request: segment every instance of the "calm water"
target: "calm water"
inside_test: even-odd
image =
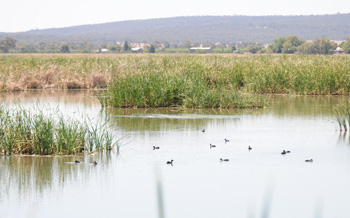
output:
[[[121,152],[101,153],[89,156],[63,157],[0,157],[0,218],[21,217],[75,217],[158,217],[157,177],[161,188],[166,218],[226,218],[239,217],[302,218],[306,217],[339,218],[350,217],[348,206],[350,199],[350,152],[349,135],[340,134],[332,114],[332,106],[347,100],[340,97],[320,97],[276,96],[271,98],[272,104],[265,110],[232,110],[122,109],[103,111],[91,92],[79,92],[59,93],[42,92],[32,93],[9,94],[1,96],[2,101],[11,106],[18,103],[25,107],[29,107],[35,104],[57,107],[71,117],[85,112],[91,117],[108,116],[115,135],[122,138]],[[280,154],[283,149],[292,151],[285,156]],[[175,160],[173,166],[165,164],[171,159]],[[84,164],[71,164],[76,159],[80,160]],[[229,158],[230,162],[220,162],[220,158]],[[314,163],[306,163],[305,159],[314,159]],[[88,164],[94,160],[98,162],[97,166]],[[160,146],[160,150],[153,150],[151,146]],[[209,143],[218,145],[210,150]],[[253,148],[251,152],[247,149],[249,145]],[[231,140],[225,144],[224,138]],[[205,134],[201,131],[205,127]]]

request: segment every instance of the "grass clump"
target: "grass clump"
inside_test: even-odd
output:
[[[39,113],[33,113],[29,110],[21,108],[11,109],[11,110],[4,105],[0,105],[0,153],[7,155],[15,154],[42,155],[67,155],[78,154],[88,152],[93,152],[99,150],[109,150],[113,148],[117,142],[113,143],[113,136],[107,130],[105,124],[94,124],[86,119],[81,121],[70,118],[66,118],[59,114],[56,109],[55,114],[48,116],[43,111],[38,109]]]

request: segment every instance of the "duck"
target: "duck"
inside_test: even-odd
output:
[[[160,147],[153,146],[153,150],[160,149]]]
[[[210,144],[210,148],[212,148],[216,147],[216,145]]]
[[[202,130],[203,134],[205,131],[204,127]]]
[[[286,151],[286,153],[290,153],[290,151]]]
[[[248,146],[248,150],[252,150],[252,147],[250,146]]]
[[[97,165],[97,162],[95,161],[93,161],[93,165]]]
[[[75,159],[75,163],[80,163],[80,161],[76,160]]]
[[[284,149],[281,154],[284,155],[287,153]]]
[[[313,162],[313,159],[308,159],[306,160],[304,161],[306,162]]]
[[[220,158],[220,161],[229,161],[229,159],[224,159]]]
[[[225,138],[225,143],[229,142],[229,140]]]
[[[169,161],[167,161],[167,164],[171,164],[172,165],[173,164],[173,160]]]

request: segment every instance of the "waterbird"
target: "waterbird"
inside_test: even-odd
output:
[[[76,160],[75,159],[75,163],[80,163],[80,161]]]
[[[252,147],[250,146],[248,146],[248,150],[252,150]]]
[[[210,144],[210,148],[212,148],[216,147],[216,145]]]
[[[97,165],[97,162],[95,161],[93,161],[93,165]]]
[[[205,131],[204,127],[202,130],[203,134]]]
[[[286,153],[290,153],[290,151],[286,151]]]
[[[169,161],[167,161],[167,164],[171,164],[172,165],[173,164],[173,160]]]
[[[287,153],[284,149],[281,154],[284,155]]]
[[[224,159],[220,158],[220,161],[229,161],[229,159]]]
[[[229,142],[229,140],[225,138],[225,143]]]
[[[153,150],[160,149],[160,147],[153,146]]]
[[[307,159],[309,160],[305,160],[305,162],[313,162],[313,159]]]

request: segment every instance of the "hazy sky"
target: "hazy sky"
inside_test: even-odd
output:
[[[0,27],[0,32],[11,32],[24,31],[32,29],[39,29],[59,27],[64,27],[78,25],[140,19],[158,18],[180,16],[215,15],[297,15],[350,13],[350,0],[238,0],[211,0],[213,1],[205,0],[136,0],[115,1],[107,0],[1,0]]]

